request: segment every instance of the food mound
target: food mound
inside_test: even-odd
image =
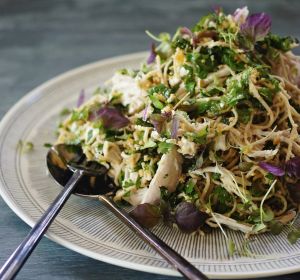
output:
[[[149,36],[154,40],[149,57],[138,70],[122,69],[115,73],[105,88],[99,88],[89,100],[85,102],[81,93],[78,106],[59,127],[58,143],[80,145],[88,160],[96,161],[105,166],[118,189],[113,200],[136,206],[131,215],[148,227],[154,226],[162,219],[178,226],[184,232],[205,232],[210,228],[219,228],[227,238],[225,227],[244,232],[246,237],[268,231],[277,234],[288,224],[290,242],[294,244],[300,235],[300,231],[293,226],[298,210],[300,199],[300,139],[298,134],[300,115],[300,84],[299,58],[290,51],[297,45],[297,40],[290,37],[282,37],[271,33],[271,17],[264,13],[249,15],[248,8],[244,7],[226,16],[220,9],[204,17],[191,29],[184,27],[179,28],[173,37],[163,32],[157,37],[148,32]]]

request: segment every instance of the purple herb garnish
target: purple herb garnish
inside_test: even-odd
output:
[[[195,231],[199,228],[204,225],[205,221],[208,217],[208,215],[204,212],[200,212],[195,206],[195,205],[189,202],[181,202],[177,207],[175,215],[176,222],[179,228],[184,232],[190,233]]]
[[[260,162],[259,165],[261,168],[267,171],[275,176],[276,176],[280,177],[285,175],[285,170],[282,168],[278,166],[265,162]]]
[[[241,24],[240,29],[240,33],[253,43],[264,39],[265,36],[269,33],[271,26],[271,17],[268,15],[264,13],[257,13],[252,15],[251,15],[246,19],[245,23]]]
[[[145,204],[140,204],[138,205],[129,213],[134,219],[135,220],[142,225],[147,228],[151,228],[158,224],[161,219],[161,215],[159,207],[148,203],[143,203]]]
[[[158,133],[161,133],[165,124],[166,120],[166,117],[162,115],[158,114],[152,114],[150,117],[150,121],[153,125],[155,129]]]
[[[196,46],[198,42],[197,40],[197,36],[196,38],[193,33],[190,29],[186,27],[182,27],[180,30],[181,35],[186,35],[192,38],[192,42],[193,46]]]
[[[192,32],[189,28],[185,27],[183,27],[180,29],[180,33],[183,35],[187,35],[191,37],[193,37],[193,33]]]
[[[300,178],[300,157],[297,157],[297,156],[293,158],[286,162],[285,166],[286,172],[290,177],[295,176],[293,177]]]
[[[94,121],[99,119],[102,121],[103,125],[105,128],[118,129],[122,128],[126,126],[130,123],[129,119],[125,117],[122,113],[115,108],[109,107],[103,107],[98,110],[90,114],[89,119],[90,121]]]
[[[142,120],[145,121],[147,120],[147,116],[149,108],[150,105],[148,104],[145,108],[143,112],[143,115]]]
[[[171,131],[171,137],[172,139],[176,139],[178,134],[179,122],[177,117],[176,116],[175,114],[172,120]]]
[[[233,19],[236,23],[240,25],[243,24],[246,20],[248,16],[249,12],[249,11],[247,6],[244,6],[246,7],[236,9],[236,10],[233,15]]]
[[[222,7],[218,5],[213,5],[212,7],[214,12],[218,15],[222,12]]]
[[[85,91],[82,89],[80,92],[77,102],[77,107],[79,107],[84,103],[85,99]]]
[[[151,45],[150,52],[149,56],[147,60],[147,64],[150,64],[154,62],[156,57],[155,45],[153,42]]]
[[[170,121],[172,116],[172,112],[170,111],[164,111],[164,113],[163,111],[161,115],[166,119],[166,121]]]
[[[161,114],[152,114],[150,117],[150,121],[153,125],[155,129],[158,133],[161,133],[165,125],[165,123],[171,120],[172,113],[170,112],[164,112]]]

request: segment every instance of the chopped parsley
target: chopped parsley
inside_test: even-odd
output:
[[[158,153],[165,154],[169,152],[172,148],[174,145],[175,144],[164,142],[159,142],[158,147]]]

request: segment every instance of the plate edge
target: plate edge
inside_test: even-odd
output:
[[[124,60],[137,59],[135,58],[146,56],[147,52],[144,51],[111,57],[103,59],[76,67],[59,74],[36,87],[27,93],[12,106],[4,115],[0,122],[0,135],[4,130],[6,124],[13,114],[25,103],[37,94],[38,96],[42,95],[43,89],[49,87],[53,84],[84,71],[93,69],[102,65],[109,64]],[[91,258],[122,267],[145,272],[163,275],[174,276],[181,276],[178,272],[174,270],[166,268],[156,268],[156,271],[149,271],[149,267],[141,264],[134,264],[130,262],[118,260],[116,265],[116,259],[106,256],[104,260],[100,258],[95,253],[95,256],[91,256],[91,252],[84,252],[80,251],[78,246],[73,247],[74,245],[67,241],[62,239],[55,234],[49,233],[45,235],[45,236],[58,244],[76,252]],[[300,271],[300,266],[293,265],[287,269],[282,269],[275,271],[271,271],[259,272],[254,274],[250,273],[239,273],[239,275],[231,273],[217,273],[209,272],[205,274],[210,278],[225,279],[241,279],[250,277],[255,278],[276,276],[295,273]],[[5,191],[3,186],[1,184],[0,191],[0,195],[11,210],[27,224],[31,227],[35,224],[35,221],[23,212],[21,208],[16,204],[14,202]]]

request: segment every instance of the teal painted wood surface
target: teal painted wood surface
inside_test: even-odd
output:
[[[233,0],[229,1],[173,0],[135,0],[51,0],[1,0],[0,5],[0,119],[7,112],[9,108],[31,89],[54,76],[74,67],[108,57],[144,50],[150,46],[150,40],[143,32],[148,29],[155,33],[163,31],[173,32],[179,25],[190,26],[198,20],[200,16],[212,10],[213,5],[221,5],[226,12],[232,12],[237,7],[247,5],[252,12],[266,11],[273,16],[273,31],[283,34],[288,34],[300,38],[300,20],[299,15],[300,1],[267,0],[263,1],[241,1]],[[164,280],[177,278],[139,272],[118,267],[91,259],[64,248],[44,238],[20,273],[17,279],[39,279],[43,280],[54,279],[139,279]],[[29,231],[29,227],[23,222],[8,208],[0,198],[0,266],[3,263]],[[296,274],[269,278],[273,280],[293,280],[300,279],[300,273]]]

